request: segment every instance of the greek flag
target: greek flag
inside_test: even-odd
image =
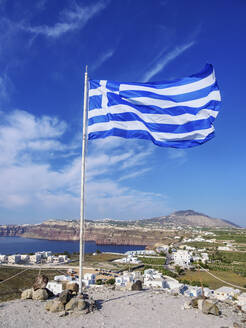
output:
[[[133,83],[117,82],[105,80],[89,80],[89,87],[88,133],[88,140],[112,136],[116,136],[126,138],[134,138],[151,140],[155,144],[162,147],[187,148],[200,145],[214,137],[214,129],[213,124],[219,110],[221,101],[220,92],[216,81],[214,69],[212,65],[207,64],[201,72],[178,80],[167,82]]]

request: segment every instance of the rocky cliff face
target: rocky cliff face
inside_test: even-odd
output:
[[[94,241],[98,244],[132,245],[152,245],[159,241],[165,242],[168,234],[159,229],[152,229],[127,227],[116,227],[105,224],[90,223],[86,223],[85,241]],[[57,221],[53,220],[51,221],[46,221],[41,224],[36,225],[16,226],[0,226],[0,236],[16,236],[28,238],[34,238],[56,240],[79,240],[79,223],[76,221]]]
[[[177,232],[169,230],[181,225],[184,227],[183,231],[185,234],[186,226],[216,227],[231,228],[236,226],[231,223],[220,219],[214,219],[202,214],[190,210],[176,212],[168,216],[146,220],[130,221],[118,221],[114,220],[106,221],[90,221],[86,222],[85,237],[86,241],[94,241],[98,244],[134,245],[152,245],[156,243],[166,243],[170,242]],[[54,240],[79,240],[79,222],[75,220],[48,220],[40,224],[30,225],[4,225],[0,226],[0,236],[17,236],[29,238],[34,238]]]

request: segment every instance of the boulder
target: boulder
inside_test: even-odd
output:
[[[76,293],[77,294],[79,290],[79,286],[78,283],[74,282],[69,282],[68,284],[67,282],[66,289],[67,289],[71,291]]]
[[[64,290],[64,291],[60,293],[59,297],[59,301],[63,304],[65,305],[66,304],[71,300],[72,296],[72,292],[69,290]]]
[[[47,288],[44,289],[46,290],[48,294],[48,298],[54,297],[54,293],[50,290]]]
[[[198,301],[200,300],[204,300],[200,297],[195,297],[197,298],[192,298],[190,302],[191,307],[194,308],[198,308]]]
[[[49,311],[55,313],[55,312],[59,312],[64,311],[64,304],[62,304],[59,300],[55,299],[57,300],[51,301],[52,302],[49,308]]]
[[[82,299],[78,298],[74,298],[76,297],[73,298],[66,304],[65,309],[67,311],[81,311],[86,309],[87,307],[88,309],[89,303]]]
[[[136,282],[132,284],[131,289],[131,290],[135,290],[139,291],[143,289],[142,286],[142,282],[139,280],[136,281]]]
[[[33,286],[34,291],[38,289],[41,289],[46,288],[48,281],[48,277],[44,275],[38,275],[36,278],[34,283]]]
[[[132,289],[133,282],[132,284],[132,282],[128,282],[125,287],[125,290],[127,290],[131,291]]]
[[[190,303],[189,301],[189,303],[185,302],[181,308],[182,310],[191,309],[192,307]]]
[[[45,309],[48,311],[50,311],[50,309],[54,301],[52,300],[48,301],[45,303]]]
[[[246,304],[245,304],[241,306],[241,310],[246,313]]]
[[[33,289],[27,289],[23,291],[21,295],[21,299],[24,299],[22,300],[27,299],[32,299],[33,291]]]
[[[47,289],[38,289],[34,291],[32,295],[32,299],[35,300],[47,300],[48,298],[48,294],[46,290]]]
[[[202,312],[205,314],[210,314],[218,316],[220,315],[220,312],[218,307],[215,303],[210,300],[203,300],[202,305]]]

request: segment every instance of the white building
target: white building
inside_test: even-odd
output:
[[[126,287],[128,283],[134,282],[134,275],[131,273],[127,272],[123,272],[123,275],[116,277],[115,281],[115,285],[119,287]]]
[[[208,261],[209,261],[209,257],[208,253],[201,253],[202,261],[204,263]]]
[[[139,259],[138,261],[138,258],[131,255],[129,255],[125,258],[121,258],[121,259],[114,260],[114,262],[119,263],[137,264],[141,264],[142,263]]]
[[[84,279],[83,277],[82,281],[85,285],[87,287],[91,285],[94,285],[96,281],[96,275],[92,273],[88,273],[84,274]]]
[[[218,251],[230,251],[233,249],[231,247],[227,246],[219,246],[218,249]]]
[[[54,256],[50,255],[52,256],[48,256],[47,259],[47,263],[53,263],[53,260]]]
[[[128,251],[124,253],[127,255],[131,255],[136,256],[141,255],[145,256],[143,255],[156,255],[156,252],[153,250],[136,250],[132,251]]]
[[[144,279],[157,279],[162,277],[162,275],[159,271],[152,269],[146,269],[144,272]]]
[[[158,253],[162,252],[167,253],[169,250],[169,246],[167,245],[162,245],[158,247],[157,246],[156,250]]]
[[[165,279],[161,277],[159,278],[155,278],[157,279],[151,278],[153,279],[149,278],[144,278],[144,286],[148,288],[164,288],[165,284]]]
[[[173,256],[174,264],[186,268],[190,266],[192,259],[192,255],[188,252],[190,251],[182,250],[178,250],[177,252],[173,254]]]
[[[67,262],[68,258],[67,255],[59,255],[58,258],[59,262]]]
[[[54,277],[54,281],[70,281],[68,282],[73,281],[73,278],[69,275],[58,275]]]
[[[231,299],[239,296],[241,292],[240,291],[240,290],[225,286],[224,286],[217,289],[214,292],[214,296],[219,300],[223,301],[227,299]]]
[[[0,254],[0,261],[1,263],[5,263],[8,262],[8,256],[3,254]]]
[[[29,257],[29,261],[32,263],[40,263],[42,258],[41,254],[35,253],[34,255],[30,255]]]
[[[8,263],[17,264],[21,262],[21,255],[17,254],[16,255],[12,255],[8,256]]]
[[[180,289],[183,285],[184,284],[179,283],[179,281],[173,278],[168,276],[164,276],[165,280],[164,287],[165,288],[172,290]]]
[[[188,288],[184,291],[184,295],[190,297],[195,297],[202,296],[202,287],[194,286],[187,286]]]
[[[21,261],[26,263],[30,261],[29,260],[30,256],[27,254],[21,254]]]
[[[56,295],[60,294],[63,290],[62,282],[54,281],[49,281],[46,287],[48,288],[46,289],[48,289],[54,293],[54,295]]]

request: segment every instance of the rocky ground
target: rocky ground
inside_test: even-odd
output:
[[[218,305],[223,314],[219,316],[207,315],[196,309],[184,309],[184,304],[191,300],[182,296],[172,296],[163,291],[155,291],[151,290],[139,291],[119,291],[106,288],[102,288],[99,290],[89,290],[88,294],[96,300],[98,305],[99,309],[87,314],[79,312],[73,312],[72,314],[64,315],[66,313],[51,313],[45,310],[45,305],[48,301],[26,300],[18,300],[6,302],[0,304],[0,327],[3,328],[42,328],[57,327],[61,328],[70,326],[74,328],[100,327],[111,328],[121,327],[134,328],[139,327],[143,328],[147,327],[174,328],[178,327],[187,328],[199,328],[246,327],[246,315],[241,313],[236,313],[234,308],[230,305],[219,303]]]

